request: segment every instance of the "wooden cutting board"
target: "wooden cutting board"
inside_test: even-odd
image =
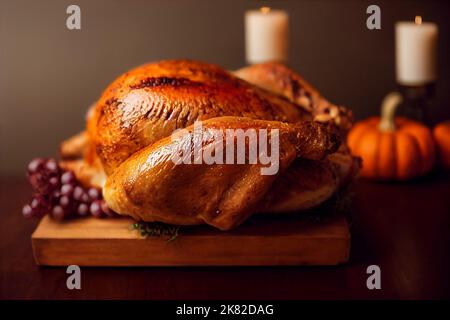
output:
[[[220,231],[208,226],[187,227],[180,229],[180,234],[174,241],[167,241],[167,238],[152,237],[144,238],[135,230],[129,230],[133,221],[127,218],[107,219],[86,218],[60,222],[54,221],[47,216],[43,218],[32,236],[32,245],[36,263],[40,265],[59,266],[67,266],[73,264],[81,266],[264,266],[287,265],[334,265],[346,262],[349,258],[350,236],[347,220],[342,216],[331,217],[319,222],[302,218],[297,215],[288,216],[263,216],[253,217],[243,225],[234,230],[227,232]]]

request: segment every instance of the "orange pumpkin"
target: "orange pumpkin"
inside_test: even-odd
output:
[[[440,164],[445,168],[450,169],[450,121],[446,121],[436,125],[433,131],[433,134],[437,149],[438,156]]]
[[[408,180],[423,175],[432,169],[435,159],[435,147],[431,132],[427,127],[416,121],[403,117],[394,117],[396,107],[401,103],[402,99],[401,95],[397,93],[391,93],[385,99],[382,106],[381,117],[372,117],[358,123],[353,127],[348,136],[348,144],[354,154],[360,156],[363,160],[363,164],[361,172],[361,176],[379,180]]]

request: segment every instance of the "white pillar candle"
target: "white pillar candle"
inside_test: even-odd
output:
[[[437,48],[438,28],[435,23],[423,23],[421,17],[417,16],[414,22],[397,22],[395,26],[396,34],[396,76],[398,84],[409,85],[421,85],[434,82],[437,76],[436,64],[437,56]]]
[[[286,11],[278,10],[273,10],[267,7],[263,7],[258,10],[247,11],[245,15],[245,29],[246,51],[246,59],[248,63],[258,63],[272,60],[286,62],[288,59],[288,46],[289,24],[289,16]]]

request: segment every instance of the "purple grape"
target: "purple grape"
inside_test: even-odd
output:
[[[36,193],[30,204],[23,207],[23,215],[26,217],[38,216],[50,212],[51,217],[58,220],[61,220],[68,216],[76,213],[81,216],[88,215],[90,211],[95,216],[100,217],[106,213],[110,214],[112,213],[103,202],[99,202],[102,198],[100,190],[93,188],[86,190],[78,184],[75,174],[71,171],[62,170],[55,159],[49,159],[35,158],[28,164],[28,178],[33,188]],[[102,204],[105,209],[102,211]],[[95,200],[95,204],[91,203]]]
[[[38,158],[29,163],[28,170],[28,179],[30,183],[35,191],[44,194],[48,194],[60,186],[59,179],[59,168],[57,162],[53,159],[48,160],[38,159]]]
[[[71,198],[65,195],[64,195],[60,197],[59,201],[59,205],[64,208],[66,208],[66,209],[71,207],[72,203]]]
[[[23,216],[28,219],[32,218],[34,215],[33,209],[32,209],[30,205],[29,206],[28,204],[23,207],[22,212]]]
[[[64,219],[65,213],[64,209],[60,206],[58,205],[54,207],[53,208],[51,214],[52,218],[53,218],[60,221]]]
[[[42,215],[50,211],[50,216],[57,220],[62,220],[69,215],[77,214],[80,216],[85,216],[91,214],[95,217],[112,216],[117,214],[110,209],[102,198],[101,190],[93,187],[86,190],[82,186],[78,184],[75,174],[71,171],[62,170],[55,159],[49,159],[35,158],[28,164],[28,178],[36,194],[32,199],[31,203],[23,207],[22,213],[26,218]]]
[[[73,193],[74,189],[73,185],[69,184],[64,184],[63,186],[62,184],[61,190],[61,194],[64,195],[69,196]]]
[[[101,196],[100,191],[96,188],[89,188],[87,192],[88,195],[91,200],[97,200],[101,198]]]
[[[68,184],[75,184],[76,182],[76,178],[73,172],[71,171],[65,171],[61,176],[61,182],[63,185]]]
[[[80,204],[79,205],[77,211],[78,215],[83,216],[85,216],[89,214],[89,206],[86,204],[82,203]]]
[[[57,190],[51,192],[49,198],[49,202],[50,202],[52,206],[58,205],[60,204],[60,200],[63,195],[62,194],[60,190],[61,189],[57,189]]]
[[[47,203],[43,196],[39,194],[35,194],[34,196],[33,194],[32,201],[31,199],[30,205],[33,209],[34,210],[47,207]]]
[[[48,200],[43,196],[39,194],[35,195],[34,195],[30,204],[35,216],[42,216],[46,214],[50,209],[50,204]]]
[[[51,177],[48,181],[48,189],[49,191],[53,191],[60,187],[60,183],[58,177]]]
[[[102,217],[103,213],[102,209],[101,208],[101,201],[97,200],[93,201],[90,206],[90,211],[93,216],[97,218],[98,218]]]
[[[37,172],[28,175],[28,179],[30,184],[35,191],[41,193],[47,193],[49,188],[48,187],[49,177],[45,174],[40,173],[42,172]]]
[[[29,163],[28,168],[29,175],[30,174],[35,173],[42,169],[43,166],[45,161],[41,158],[35,158]]]
[[[78,186],[77,185],[74,189],[73,194],[74,199],[78,201],[82,201],[82,198],[85,193],[82,187]]]
[[[45,168],[48,173],[52,175],[55,175],[59,173],[59,167],[57,161],[53,159],[48,159],[45,165]]]
[[[60,190],[57,190],[53,191],[50,195],[51,199],[56,200],[58,200],[61,196],[62,195]]]
[[[85,204],[90,204],[92,201],[87,192],[80,186],[76,186],[74,189],[73,194],[74,199],[80,202],[87,203]]]
[[[86,192],[84,192],[81,198],[81,201],[88,204],[91,203],[91,200],[89,196]]]

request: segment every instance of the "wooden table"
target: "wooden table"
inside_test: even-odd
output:
[[[450,175],[436,172],[421,181],[405,184],[385,184],[360,181],[354,186],[355,196],[351,209],[353,215],[352,250],[349,264],[337,267],[253,267],[235,268],[231,267],[153,268],[82,268],[82,290],[67,290],[66,285],[67,274],[65,268],[36,266],[32,256],[30,236],[36,225],[36,221],[27,221],[21,215],[21,208],[30,195],[30,190],[24,179],[2,178],[0,186],[0,203],[2,208],[0,228],[0,299],[312,299],[387,299],[450,298]],[[366,268],[373,263],[381,267],[381,290],[367,290],[366,285]]]

